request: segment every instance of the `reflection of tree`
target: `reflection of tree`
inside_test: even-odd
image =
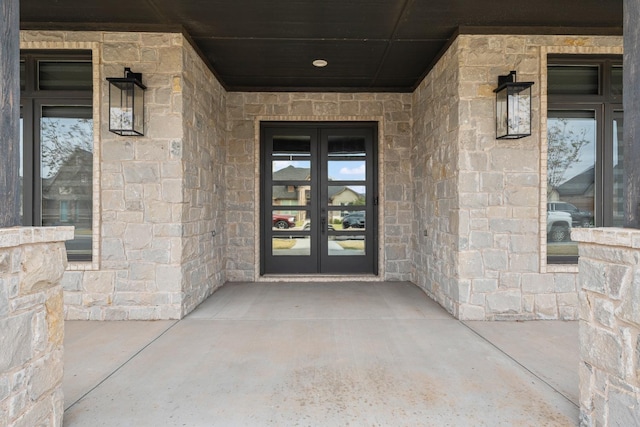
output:
[[[547,178],[548,182],[547,189],[548,193],[554,190],[563,182],[565,173],[570,166],[578,160],[581,149],[591,141],[586,137],[587,129],[583,128],[576,131],[569,125],[569,121],[565,118],[549,120],[548,137],[548,145]]]
[[[54,176],[60,168],[71,156],[78,148],[89,152],[93,152],[92,120],[77,118],[72,119],[52,118],[46,118],[41,121],[42,161],[43,178]]]
[[[528,91],[523,91],[522,93],[514,94],[508,98],[511,105],[510,110],[514,113],[509,119],[508,126],[510,133],[519,134],[530,133],[530,125],[531,117],[530,106],[531,104],[530,97],[524,93]]]
[[[361,206],[365,206],[366,204],[366,199],[364,195],[358,195],[358,199],[355,201],[348,204],[350,205]]]

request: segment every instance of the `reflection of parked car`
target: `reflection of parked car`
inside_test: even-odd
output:
[[[295,227],[295,216],[286,215],[272,214],[273,227],[279,229],[287,229],[291,227]]]
[[[574,204],[559,201],[547,202],[547,211],[561,211],[566,212],[570,214],[572,219],[572,226],[577,227],[588,227],[593,225],[594,217],[592,212],[580,210]]]
[[[547,211],[547,240],[551,242],[562,242],[570,240],[571,225],[572,219],[571,215],[569,213],[562,211]]]
[[[357,212],[353,212],[348,214],[343,217],[342,221],[343,229],[352,228],[365,228],[365,211],[359,211]]]

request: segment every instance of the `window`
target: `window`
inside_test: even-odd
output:
[[[93,131],[92,86],[93,82],[91,52],[81,51],[22,51],[20,68],[21,100],[21,166],[20,170],[21,200],[21,218],[24,225],[44,226],[75,225],[75,239],[66,243],[69,261],[90,261],[92,257],[93,181]]]
[[[547,163],[547,243],[548,263],[576,263],[578,256],[577,243],[571,242],[569,230],[576,227],[609,226],[621,226],[623,222],[624,194],[622,190],[623,161],[622,128],[623,122],[622,99],[622,57],[579,56],[548,57]]]

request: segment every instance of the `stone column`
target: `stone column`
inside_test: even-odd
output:
[[[581,426],[640,426],[640,230],[613,228],[590,229],[586,228],[575,228],[572,232],[572,239],[579,242],[579,281],[582,287],[580,321],[580,404]]]
[[[18,175],[19,167],[19,125],[20,97],[19,84],[19,0],[1,0],[0,5],[0,200],[3,206],[0,210],[0,227],[7,227],[19,225],[20,218],[19,213]]]
[[[15,227],[0,229],[0,426],[61,426],[64,406],[61,386],[63,374],[63,296],[60,282],[67,263],[64,241],[74,239],[73,227],[22,228]]]

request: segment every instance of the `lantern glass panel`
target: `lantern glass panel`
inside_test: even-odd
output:
[[[133,101],[133,130],[136,134],[143,135],[144,123],[144,115],[143,111],[144,107],[143,99],[144,95],[144,89],[139,86],[134,84],[133,87]]]
[[[128,106],[131,102],[127,94],[127,84],[121,83],[112,83],[110,89],[110,130],[118,132],[131,128],[132,110]]]
[[[518,137],[532,134],[531,133],[531,87],[513,86],[508,88],[509,93],[508,96],[508,119],[509,135],[518,136]]]
[[[507,92],[506,88],[496,93],[496,115],[497,119],[496,124],[496,134],[498,138],[508,135],[508,121],[507,98]]]

